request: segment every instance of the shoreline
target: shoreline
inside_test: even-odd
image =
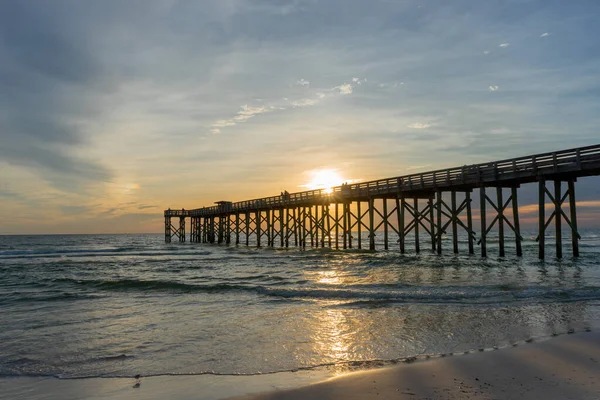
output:
[[[600,399],[600,332],[581,332],[553,337],[547,337],[498,349],[482,349],[464,353],[419,357],[369,369],[360,369],[353,372],[344,372],[328,370],[306,370],[265,375],[236,376],[174,375],[142,377],[140,388],[134,388],[135,378],[99,378],[67,379],[32,377],[0,377],[0,399],[114,399],[119,400],[172,398],[183,400],[202,399],[207,400],[226,399],[235,400],[324,399],[378,399],[387,398],[410,399],[530,399],[544,398],[549,399]]]
[[[367,399],[448,399],[561,399],[594,400],[600,398],[600,332],[582,332],[554,337],[546,340],[489,351],[480,351],[452,356],[444,356],[414,363],[407,363],[371,370],[350,373],[315,384],[296,389],[230,398],[234,400]]]

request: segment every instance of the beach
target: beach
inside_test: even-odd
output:
[[[530,343],[521,343],[506,348],[435,357],[427,360],[405,363],[372,370],[353,372],[321,382],[297,388],[287,388],[302,383],[302,378],[289,376],[267,377],[268,383],[255,376],[227,378],[218,385],[206,386],[199,376],[141,377],[139,387],[134,387],[136,380],[129,378],[62,380],[51,378],[3,378],[0,382],[3,389],[0,399],[112,399],[116,400],[153,399],[203,400],[228,398],[232,400],[359,399],[410,399],[414,400],[441,399],[557,399],[593,400],[600,398],[600,332],[583,332]],[[231,396],[237,390],[251,395]]]
[[[242,398],[246,400],[345,399],[444,399],[587,399],[600,399],[600,333],[580,333],[573,335],[566,335],[539,343],[527,343],[504,349],[491,350],[463,355],[446,356],[432,360],[349,374],[328,381],[294,390],[275,392]]]

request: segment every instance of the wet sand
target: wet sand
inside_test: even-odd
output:
[[[122,400],[145,399],[176,399],[180,400],[233,398],[246,400],[355,399],[401,399],[422,400],[467,399],[546,399],[600,400],[600,333],[587,332],[562,336],[538,342],[521,343],[514,347],[496,350],[490,349],[467,354],[450,355],[377,369],[350,373],[312,385],[318,377],[317,373],[301,372],[260,376],[234,377],[179,376],[141,377],[139,387],[134,387],[137,380],[130,378],[63,380],[52,378],[0,378],[0,399],[62,399],[118,399]]]
[[[420,362],[398,365],[377,370],[352,373],[320,383],[297,389],[267,393],[256,396],[243,397],[244,400],[357,399],[407,399],[416,400],[473,399],[545,399],[600,399],[600,333],[579,333],[559,337],[538,343],[527,343],[504,349],[476,352],[471,354],[447,356]]]

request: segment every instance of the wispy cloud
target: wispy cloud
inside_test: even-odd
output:
[[[498,46],[498,47],[505,48],[510,46],[510,43],[503,43]]]
[[[413,123],[406,126],[413,129],[425,129],[430,127],[433,125],[426,123]]]
[[[223,128],[235,126],[259,115],[287,109],[289,107],[276,104],[255,106],[244,104],[235,116],[231,118],[218,120],[211,124],[210,131],[213,135],[221,133]],[[347,82],[325,91],[320,91],[315,93],[311,96],[293,100],[288,97],[281,98],[292,108],[297,108],[315,106],[328,97],[339,95],[348,95],[353,93],[355,87],[363,84],[367,80],[356,77],[351,79],[351,83]],[[308,87],[310,82],[301,78],[295,84]]]
[[[334,90],[337,90],[340,94],[345,95],[352,94],[354,90],[355,87],[362,84],[362,83],[366,82],[366,79],[362,79],[355,77],[353,77],[351,83],[345,83],[341,85],[334,87]]]
[[[348,83],[344,83],[344,84],[337,86],[333,89],[337,89],[341,95],[347,95],[353,93],[353,87],[352,85]]]
[[[302,99],[294,101],[291,103],[293,107],[300,107],[313,106],[319,103],[320,99],[321,98],[305,98],[307,99]]]
[[[219,120],[212,124],[210,132],[213,134],[217,134],[221,132],[221,128],[234,126],[240,123],[245,122],[250,119],[258,115],[271,112],[280,109],[285,109],[282,107],[278,107],[273,105],[269,106],[251,106],[247,104],[242,105],[240,110],[233,118],[225,120]]]
[[[551,34],[547,32],[542,34],[541,33],[540,37],[546,37],[550,35]]]
[[[488,88],[490,89],[488,90],[494,92],[499,90],[499,86],[495,85],[490,86]]]

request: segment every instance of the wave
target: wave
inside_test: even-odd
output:
[[[509,286],[505,285],[479,286],[434,286],[382,285],[378,287],[374,284],[371,289],[359,286],[341,289],[329,288],[292,288],[272,287],[261,285],[223,283],[211,284],[193,284],[182,282],[166,280],[142,280],[132,279],[110,280],[79,280],[67,278],[60,278],[53,281],[83,286],[102,291],[145,291],[186,293],[245,292],[282,299],[335,300],[387,302],[406,302],[431,303],[442,302],[475,303],[495,301],[502,302],[532,299],[542,299],[559,301],[580,300],[600,300],[600,287],[593,286],[578,288],[533,287]]]
[[[68,292],[64,292],[48,294],[43,292],[39,293],[32,293],[30,292],[24,293],[16,291],[8,294],[3,294],[0,300],[0,304],[17,303],[44,302],[42,303],[51,302],[65,301],[88,300],[94,300],[102,296],[96,294],[78,293]]]
[[[149,249],[145,250],[140,248],[116,248],[112,249],[84,249],[62,250],[41,250],[37,251],[29,250],[0,251],[0,259],[18,259],[41,258],[65,258],[88,257],[96,257],[120,255],[121,256],[146,256],[150,257],[163,256],[180,256],[184,255],[195,256],[204,256],[212,254],[210,251],[187,251],[183,252],[171,251],[162,251],[154,249]]]

